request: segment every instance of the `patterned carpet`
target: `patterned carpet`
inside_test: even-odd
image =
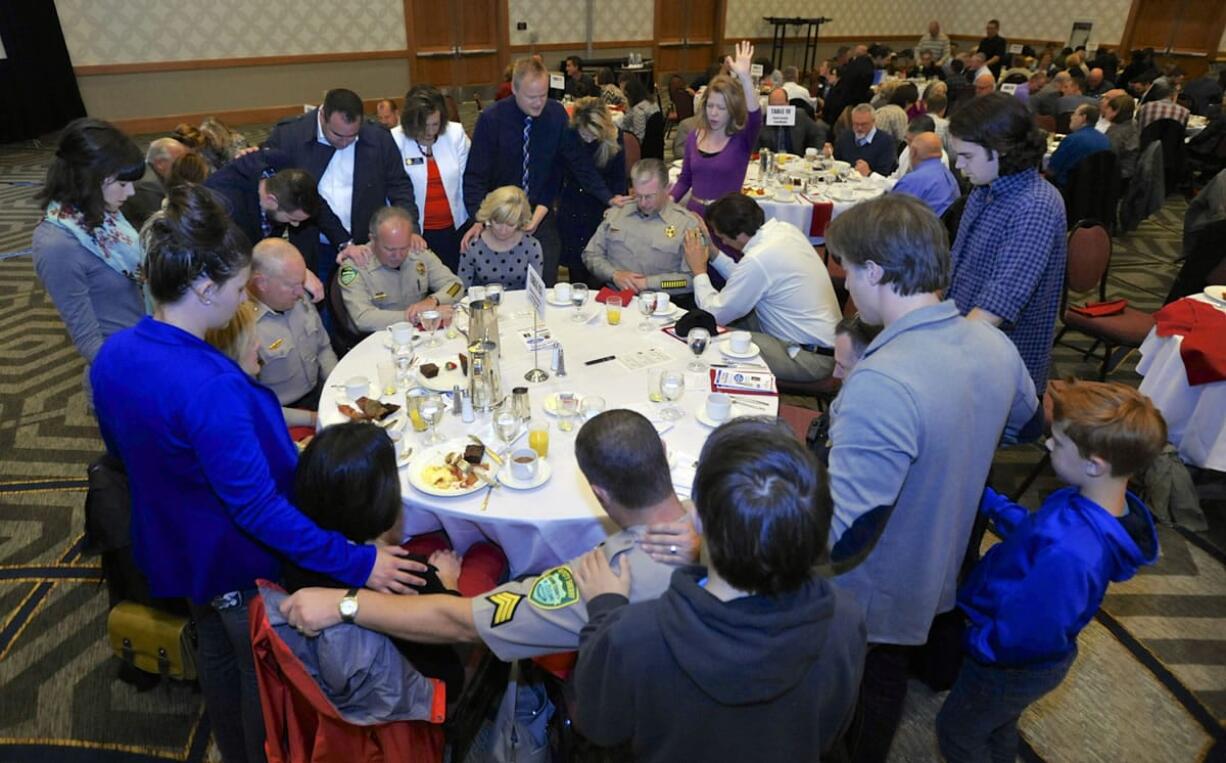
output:
[[[196,761],[208,758],[208,730],[199,695],[191,686],[165,683],[143,694],[118,681],[105,639],[106,596],[96,561],[81,554],[85,467],[103,449],[81,393],[82,365],[34,273],[27,250],[39,214],[32,197],[42,179],[51,148],[33,143],[0,147],[0,315],[6,319],[0,328],[0,761]],[[1226,487],[1218,473],[1197,475],[1212,528],[1201,535],[1163,527],[1161,561],[1127,583],[1113,587],[1098,618],[1082,633],[1080,657],[1064,684],[1023,716],[1024,759],[1054,761],[1158,761],[1223,760],[1226,752]],[[1143,308],[1157,309],[1175,273],[1184,202],[1173,198],[1158,215],[1116,243],[1109,292]],[[915,683],[891,758],[900,762],[937,759],[932,721],[944,697]],[[1041,451],[1032,446],[1000,450],[993,470],[997,487],[1010,491],[1039,460]],[[1056,350],[1056,374],[1090,377],[1095,369],[1077,351],[1061,347]],[[1036,481],[1023,502],[1034,507],[1056,482],[1050,473]],[[1132,358],[1112,378],[1136,384]],[[256,141],[264,131],[245,130]]]

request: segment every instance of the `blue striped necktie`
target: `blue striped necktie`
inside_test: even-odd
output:
[[[529,193],[529,169],[530,153],[529,148],[531,131],[533,120],[533,116],[526,116],[523,134],[523,152],[522,175],[522,187],[526,195]]]

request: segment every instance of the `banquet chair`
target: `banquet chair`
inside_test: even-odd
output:
[[[357,327],[349,313],[342,296],[342,289],[338,281],[340,269],[336,269],[332,275],[327,292],[328,305],[333,317],[333,323],[331,338],[334,350],[338,358],[342,357],[366,336]]]
[[[1048,115],[1036,115],[1035,120],[1036,126],[1045,132],[1053,134],[1057,132],[1057,125],[1055,117]]]
[[[1185,178],[1186,161],[1185,126],[1176,119],[1158,119],[1147,125],[1141,132],[1140,143],[1142,151],[1151,143],[1160,141],[1162,148],[1165,188],[1168,195],[1176,191],[1183,185]]]
[[[1109,233],[1116,229],[1117,208],[1119,203],[1121,183],[1118,158],[1114,151],[1102,150],[1089,155],[1076,164],[1069,174],[1068,180],[1062,191],[1070,230],[1084,219],[1104,220]]]
[[[641,158],[649,158],[664,159],[664,113],[656,112],[647,119],[644,136],[640,149]]]
[[[1084,356],[1088,359],[1100,343],[1104,346],[1102,363],[1099,370],[1100,382],[1132,350],[1139,347],[1155,323],[1151,313],[1128,306],[1116,314],[1094,317],[1083,315],[1068,308],[1068,293],[1082,293],[1097,289],[1099,301],[1106,301],[1106,285],[1112,250],[1110,235],[1102,223],[1095,220],[1081,220],[1069,234],[1065,286],[1061,309],[1063,327],[1054,341],[1058,344],[1069,330],[1077,331],[1096,340]]]
[[[1056,127],[1055,132],[1062,135],[1068,135],[1071,130],[1071,119],[1073,112],[1066,112],[1055,115],[1055,123]]]
[[[632,133],[628,132],[623,132],[624,146],[624,156],[626,167],[627,176],[629,176],[634,165],[638,162],[641,157],[641,146],[636,136]]]
[[[672,110],[675,114],[676,123],[678,124],[685,119],[694,115],[694,100],[686,88],[685,81],[678,75],[674,75],[670,78],[669,87],[669,96],[672,103]]]

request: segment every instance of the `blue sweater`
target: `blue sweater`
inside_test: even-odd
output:
[[[1074,131],[1063,139],[1049,160],[1048,169],[1057,185],[1062,187],[1066,185],[1070,174],[1081,161],[1091,154],[1111,149],[1110,140],[1091,125]]]
[[[282,557],[356,587],[363,584],[374,565],[374,547],[353,545],[340,534],[323,531],[294,508],[289,501],[297,455],[274,394],[248,377],[234,362],[198,338],[168,324],[147,317],[135,326],[112,335],[97,354],[91,373],[97,416],[108,450],[121,459],[127,469],[132,499],[132,535],[134,555],[156,597],[188,597],[201,604],[221,593],[253,587],[257,578],[278,579]]]
[[[987,488],[980,507],[1006,538],[987,552],[959,591],[958,602],[971,621],[966,634],[968,653],[979,662],[1010,667],[1053,664],[1074,650],[1077,635],[1099,609],[1109,583],[1131,579],[1139,566],[1156,561],[1159,543],[1149,510],[1135,495],[1127,494],[1129,514],[1118,519],[1071,487],[1053,492],[1034,514]]]

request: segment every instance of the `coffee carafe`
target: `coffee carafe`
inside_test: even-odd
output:
[[[496,342],[479,340],[471,343],[468,348],[470,363],[470,387],[472,406],[476,411],[491,411],[502,402],[500,371],[498,365],[498,350]]]
[[[469,324],[467,335],[470,343],[490,341],[500,344],[497,305],[487,299],[473,300],[468,306]]]

